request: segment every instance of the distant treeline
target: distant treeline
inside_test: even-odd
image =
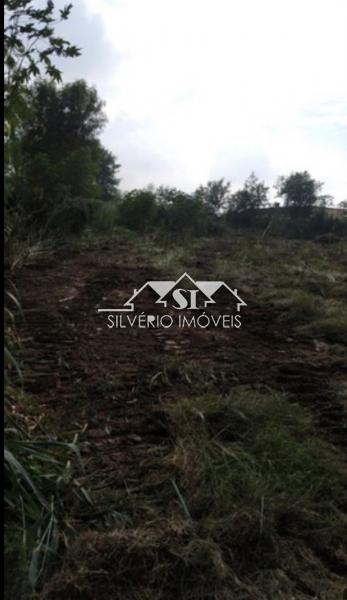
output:
[[[123,192],[119,189],[119,165],[115,156],[102,145],[98,137],[106,121],[102,103],[95,89],[82,80],[66,85],[40,80],[27,88],[23,94],[25,108],[22,112],[20,126],[16,131],[15,141],[9,145],[11,152],[5,165],[6,201],[9,216],[18,236],[27,235],[29,231],[39,232],[41,236],[62,237],[79,234],[87,227],[106,233],[119,226],[138,232],[161,230],[167,234],[213,235],[222,233],[232,228],[263,228],[282,235],[311,236],[331,232],[339,235],[346,234],[346,222],[329,215],[325,209],[332,203],[332,198],[321,193],[323,184],[313,178],[307,171],[292,173],[286,177],[280,177],[275,186],[281,206],[277,203],[270,205],[269,188],[252,173],[241,188],[232,192],[230,183],[221,179],[200,186],[191,194],[172,187],[153,187]]]
[[[143,231],[161,227],[165,232],[177,235],[183,232],[195,235],[210,235],[226,233],[231,229],[265,229],[274,234],[309,237],[330,232],[340,235],[347,235],[347,216],[343,219],[339,218],[326,207],[332,198],[318,194],[323,184],[315,181],[306,171],[279,178],[276,186],[278,195],[282,200],[282,206],[279,202],[271,203],[268,198],[268,188],[252,173],[244,184],[243,188],[233,193],[230,190],[230,184],[222,179],[210,182],[197,188],[191,195],[174,188],[161,187],[157,188],[149,187],[143,190],[134,190],[121,195],[118,201],[115,217],[118,224],[137,231]],[[338,210],[339,216],[344,214],[345,210]]]
[[[322,183],[316,180],[306,171],[293,173],[279,178],[275,186],[282,208],[269,205],[269,188],[252,173],[240,189],[232,192],[230,183],[222,179],[202,185],[190,194],[175,188],[150,186],[144,189],[121,193],[119,174],[120,166],[116,158],[100,141],[100,133],[106,122],[103,103],[95,89],[82,80],[63,85],[60,72],[53,60],[58,57],[74,58],[80,54],[80,49],[55,34],[56,24],[69,18],[71,6],[58,10],[51,1],[41,10],[30,0],[5,0],[5,70],[4,93],[5,119],[5,214],[6,218],[5,241],[8,250],[10,241],[37,235],[42,239],[78,235],[86,229],[109,234],[118,226],[138,232],[157,231],[177,236],[182,234],[201,235],[219,234],[232,228],[260,228],[284,235],[312,236],[331,231],[339,235],[346,233],[346,221],[335,218],[324,209],[332,203],[332,197],[322,194]],[[340,208],[346,208],[347,202],[342,202]]]

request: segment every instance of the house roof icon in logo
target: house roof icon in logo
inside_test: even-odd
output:
[[[173,285],[167,290],[160,297],[156,302],[156,304],[161,304],[165,307],[167,307],[171,295],[174,290],[182,287],[188,289],[195,289],[199,295],[201,300],[205,307],[209,304],[215,303],[215,301],[209,297],[206,293],[198,284],[189,274],[185,272],[177,281],[173,282]]]
[[[235,301],[238,313],[242,306],[246,306],[246,304],[239,295],[237,289],[231,289],[224,281],[195,281],[189,274],[185,272],[176,280],[155,280],[147,281],[140,289],[134,289],[133,295],[125,302],[123,308],[115,309],[98,309],[98,312],[129,312],[134,311],[134,301],[139,298],[144,291],[149,289],[155,292],[159,296],[154,304],[162,304],[165,308],[168,302],[168,298],[170,294],[177,286],[187,284],[192,286],[200,292],[203,298],[204,307],[208,307],[208,305],[217,303],[213,296],[220,290],[229,292],[233,297]]]

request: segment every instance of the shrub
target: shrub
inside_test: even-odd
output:
[[[214,220],[200,199],[179,192],[170,202],[160,207],[160,221],[167,231],[177,234],[183,231],[198,235],[204,235],[209,231]]]
[[[44,227],[44,231],[57,238],[63,238],[72,235],[79,235],[87,225],[91,222],[93,217],[100,207],[100,202],[92,199],[79,197],[66,197],[52,212],[49,216],[47,221]]]
[[[119,205],[118,213],[119,215],[119,224],[137,231],[144,231],[154,226],[157,222],[158,208],[156,202],[156,198],[155,193],[149,190],[133,190],[133,191],[126,193]]]
[[[104,234],[111,234],[117,226],[119,221],[119,217],[118,206],[117,202],[113,201],[109,202],[99,202],[96,207],[95,211],[93,212],[92,217],[90,224],[92,231],[97,233]]]

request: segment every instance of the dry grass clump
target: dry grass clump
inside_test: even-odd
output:
[[[192,524],[177,519],[173,522],[158,521],[145,527],[108,533],[100,533],[88,531],[80,536],[74,545],[68,551],[62,571],[53,578],[43,591],[42,597],[51,599],[58,598],[101,600],[106,599],[118,600],[129,599],[163,600],[167,598],[212,598],[227,599],[226,591],[237,587],[231,576],[231,572],[224,563],[220,548],[212,541],[201,539],[195,533]]]
[[[297,541],[288,540],[279,546],[275,556],[270,560],[268,553],[263,553],[262,566],[251,564],[240,565],[232,553],[212,539],[199,536],[193,526],[177,522],[169,524],[158,522],[154,525],[138,529],[105,533],[87,531],[78,538],[68,551],[61,572],[55,575],[42,591],[40,598],[47,600],[59,600],[63,598],[72,600],[168,600],[269,600],[276,598],[284,600],[306,600],[315,597],[325,600],[344,600],[344,578],[331,572],[307,546]]]

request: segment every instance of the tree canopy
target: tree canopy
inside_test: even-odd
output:
[[[100,99],[95,88],[89,86],[82,79],[62,86],[53,81],[38,80],[27,90],[27,115],[22,120],[21,127],[17,132],[17,152],[13,159],[13,169],[10,177],[11,183],[9,197],[11,206],[23,208],[29,223],[41,227],[52,220],[52,214],[56,215],[61,209],[66,215],[66,205],[71,206],[71,199],[78,199],[81,211],[88,207],[88,200],[110,200],[115,197],[119,181],[117,174],[120,167],[114,155],[101,144],[99,135],[107,120],[103,110],[104,104]],[[71,217],[75,218],[77,214],[75,208]]]
[[[294,172],[286,177],[280,177],[276,185],[277,191],[277,196],[284,198],[284,205],[289,208],[310,210],[313,206],[325,206],[331,201],[331,196],[319,194],[324,184],[316,180],[306,171],[302,172]]]
[[[199,186],[195,192],[195,197],[203,202],[212,215],[217,215],[227,206],[230,196],[230,182],[224,182],[224,178],[214,181],[210,181],[204,186]]]
[[[254,211],[254,210],[266,207],[268,203],[268,196],[267,196],[269,188],[265,186],[264,182],[259,181],[253,171],[244,184],[244,187],[232,195],[230,201],[230,210],[240,213],[248,211]]]

